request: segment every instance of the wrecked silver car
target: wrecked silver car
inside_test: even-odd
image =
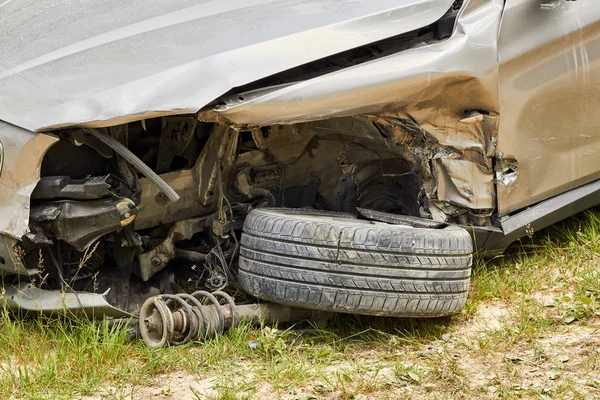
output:
[[[118,318],[136,315],[144,341],[155,347],[180,343],[225,330],[244,317],[280,321],[320,317],[317,311],[427,318],[457,313],[466,301],[474,251],[499,255],[513,241],[600,202],[600,8],[595,0],[254,0],[120,1],[8,0],[0,3],[0,239],[0,271],[4,284],[4,297],[11,308],[49,312],[65,309]],[[241,294],[258,304],[235,305]]]

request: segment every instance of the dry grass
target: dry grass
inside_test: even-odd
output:
[[[415,399],[513,398],[534,399],[600,399],[600,235],[600,219],[595,212],[588,212],[515,245],[506,257],[490,261],[478,260],[475,266],[469,302],[462,314],[449,318],[429,320],[389,319],[338,315],[325,331],[304,326],[283,330],[243,325],[225,335],[201,344],[151,351],[138,342],[128,342],[122,329],[68,319],[15,319],[3,311],[0,321],[0,398],[108,398],[247,399],[262,398],[310,399],[410,398]],[[249,341],[257,344],[257,350],[248,346]]]

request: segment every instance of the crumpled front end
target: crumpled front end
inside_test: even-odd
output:
[[[472,0],[461,6],[457,3],[456,24],[449,38],[441,38],[417,32],[415,37],[407,37],[402,51],[300,82],[284,82],[273,76],[278,85],[247,92],[236,92],[222,100],[216,109],[200,113],[200,119],[224,121],[243,128],[276,124],[294,124],[310,120],[349,116],[372,120],[393,150],[410,162],[423,179],[423,186],[431,215],[436,220],[490,225],[489,219],[496,206],[493,162],[497,140],[499,108],[498,99],[498,54],[497,41],[504,1],[498,0]]]
[[[174,10],[178,23],[170,24],[158,15],[152,22],[165,24],[154,32],[147,25],[149,20],[85,40],[0,73],[0,89],[14,84],[18,75],[39,79],[49,68],[58,74],[60,65],[79,60],[80,69],[56,93],[46,90],[29,111],[14,118],[16,108],[0,95],[0,116],[52,134],[35,134],[1,122],[0,142],[14,150],[6,158],[0,184],[11,188],[0,195],[0,256],[13,262],[0,268],[4,275],[28,275],[45,289],[92,291],[105,297],[92,299],[89,307],[103,309],[106,304],[133,313],[152,295],[182,293],[184,287],[209,292],[239,287],[237,271],[243,222],[256,207],[310,208],[336,216],[354,214],[361,218],[429,229],[443,229],[450,223],[495,229],[496,193],[494,183],[494,164],[499,111],[497,36],[503,8],[503,0],[440,1],[424,0],[338,2],[300,2],[279,0],[277,6],[292,5],[304,25],[285,26],[270,16],[264,34],[281,36],[257,38],[254,30],[226,51],[215,51],[214,43],[186,53],[135,70],[135,62],[111,81],[103,72],[95,82],[87,72],[99,72],[90,60],[93,52],[106,55],[114,46],[135,43],[134,31],[147,40],[173,27],[178,32],[198,25],[183,22],[211,21],[203,4],[192,7],[188,16]],[[271,2],[255,0],[249,12],[256,13]],[[93,84],[88,93],[77,92],[82,80]],[[33,94],[22,87],[15,105]],[[14,181],[21,162],[27,180]],[[220,2],[220,6],[234,8],[239,13],[233,2]],[[115,54],[104,60],[113,68]],[[332,39],[321,45],[316,37]],[[42,85],[58,85],[59,79]],[[319,14],[317,21],[305,16]]]

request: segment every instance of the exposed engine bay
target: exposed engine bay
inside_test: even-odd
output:
[[[123,120],[45,126],[42,135],[4,124],[4,137],[16,137],[1,184],[11,186],[1,205],[10,210],[9,201],[22,204],[18,214],[0,217],[0,270],[14,308],[37,309],[53,309],[48,304],[92,311],[111,316],[140,314],[142,333],[157,332],[156,340],[145,337],[146,343],[159,347],[169,342],[167,332],[177,325],[188,338],[235,322],[235,298],[250,296],[275,303],[259,313],[261,317],[271,313],[286,321],[289,315],[307,315],[306,310],[336,311],[399,316],[448,315],[460,309],[466,299],[473,250],[470,235],[454,225],[478,227],[484,234],[501,233],[496,218],[495,170],[498,106],[493,83],[474,75],[456,72],[412,80],[385,76],[403,70],[385,66],[399,56],[455,42],[468,49],[455,28],[464,4],[463,0],[426,9],[431,13],[448,10],[428,25],[365,45],[338,52],[232,89],[195,113],[152,113]],[[260,106],[273,92],[278,96],[297,82],[316,82],[322,78],[350,73],[356,67],[367,73],[372,66],[383,71],[372,75],[404,83],[402,87],[372,83],[368,92],[308,111],[318,105],[311,100],[294,107]],[[225,314],[212,294],[217,294],[230,306]],[[197,301],[200,296],[217,307],[209,311]],[[493,35],[496,18],[480,32]],[[484,5],[499,14],[500,8],[496,2]],[[195,301],[184,293],[199,293]],[[86,291],[100,296],[81,297]],[[289,263],[297,269],[281,270]],[[31,164],[21,169],[25,157]],[[467,24],[472,13],[463,13]],[[330,275],[337,267],[342,275]],[[51,293],[63,293],[60,301]],[[174,312],[175,302],[184,307]],[[297,311],[276,307],[299,307]],[[248,308],[246,315],[259,315]],[[248,112],[254,99],[260,100]]]
[[[351,117],[288,125],[277,125],[246,130],[199,121],[194,115],[150,119],[110,128],[65,130],[57,132],[60,139],[47,153],[41,167],[41,179],[32,194],[30,228],[21,245],[23,266],[32,279],[42,280],[42,288],[107,293],[107,299],[114,307],[134,312],[151,295],[184,291],[180,286],[211,291],[236,288],[240,235],[245,216],[254,208],[269,207],[306,208],[357,214],[357,208],[407,216],[432,219],[433,200],[426,187],[434,177],[428,168],[404,158],[391,125],[370,117]],[[110,147],[98,139],[99,135],[115,139],[158,174],[179,198],[176,202]],[[456,223],[462,221],[491,223],[489,218],[464,210],[451,217]],[[461,207],[449,204],[455,211]]]

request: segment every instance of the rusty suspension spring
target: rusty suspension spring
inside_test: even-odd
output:
[[[140,333],[145,343],[152,348],[180,345],[192,341],[202,340],[215,335],[223,333],[225,329],[234,327],[240,321],[236,316],[236,306],[232,297],[221,291],[216,291],[211,293],[204,291],[198,291],[191,294],[163,294],[148,298],[141,307],[139,317],[139,325]]]

